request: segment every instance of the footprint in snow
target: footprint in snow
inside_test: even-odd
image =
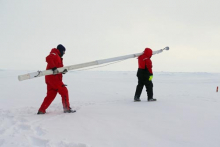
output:
[[[32,147],[36,147],[34,146],[39,147],[48,147],[49,145],[48,146],[49,141],[44,139],[42,139],[35,137],[31,136],[33,137],[29,137],[28,139]]]

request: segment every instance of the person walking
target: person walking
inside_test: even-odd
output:
[[[153,98],[153,85],[152,81],[153,77],[152,64],[151,57],[153,52],[152,51],[150,48],[145,48],[143,54],[138,57],[138,63],[139,67],[137,72],[138,84],[136,88],[135,96],[134,97],[134,101],[136,102],[141,101],[140,98],[144,85],[146,88],[147,93],[148,101],[155,101],[157,100]]]
[[[45,114],[47,109],[55,98],[58,92],[60,94],[62,98],[62,102],[64,113],[73,113],[77,111],[71,109],[69,102],[69,97],[68,90],[62,80],[62,74],[64,74],[68,71],[66,70],[59,72],[57,68],[63,67],[63,60],[62,56],[64,55],[66,50],[64,46],[61,44],[60,44],[56,47],[58,48],[53,48],[50,53],[46,58],[47,65],[46,69],[48,70],[52,70],[53,71],[53,75],[49,75],[45,76],[45,82],[47,86],[47,94],[40,108],[39,109],[37,114]]]

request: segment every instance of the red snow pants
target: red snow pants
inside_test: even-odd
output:
[[[56,82],[56,84],[52,82],[46,82],[47,86],[47,94],[39,110],[40,111],[44,113],[46,112],[46,110],[50,105],[55,98],[58,92],[61,95],[62,99],[63,109],[65,110],[69,110],[70,108],[69,99],[68,90],[65,85],[64,85],[62,81],[58,81],[60,82]]]

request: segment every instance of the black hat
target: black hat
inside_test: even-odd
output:
[[[64,46],[61,44],[60,43],[57,47],[57,48],[60,52],[61,56],[60,54],[61,58],[63,56],[63,52],[66,50]]]

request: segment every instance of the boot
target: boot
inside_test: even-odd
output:
[[[37,111],[39,112],[37,113],[38,115],[41,114],[45,114],[46,112]]]
[[[138,102],[141,101],[140,98],[136,97],[134,98],[134,102]]]
[[[151,98],[147,100],[150,102],[155,101],[158,99]]]
[[[72,113],[76,112],[76,110],[72,110],[71,108],[67,109],[64,109],[64,113]]]

